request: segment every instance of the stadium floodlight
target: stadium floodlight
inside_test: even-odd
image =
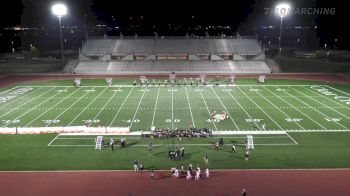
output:
[[[279,4],[276,6],[276,10],[275,10],[277,14],[281,17],[284,17],[288,15],[290,11],[290,7],[291,8],[289,4],[285,3],[280,3],[282,4]]]
[[[52,13],[57,16],[60,17],[65,16],[67,13],[67,9],[65,5],[60,3],[56,4],[55,3],[52,7]]]
[[[281,50],[282,31],[283,19],[283,18],[287,16],[287,14],[288,16],[291,8],[289,4],[287,3],[281,3],[277,5],[275,9],[275,13],[277,13],[281,20],[280,23],[279,41],[279,56],[281,53],[282,48]]]
[[[64,60],[63,43],[62,34],[61,19],[63,15],[64,17],[67,13],[67,8],[64,4],[60,3],[56,3],[58,4],[54,4],[51,9],[53,14],[57,16],[59,21],[60,40],[61,44],[61,55],[62,65],[64,65]]]

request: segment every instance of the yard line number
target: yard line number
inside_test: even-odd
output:
[[[42,120],[43,123],[48,124],[56,124],[60,122],[60,120],[56,120],[58,119],[54,120]]]

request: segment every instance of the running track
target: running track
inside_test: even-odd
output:
[[[58,196],[66,195],[73,196],[111,195],[132,196],[150,195],[155,196],[159,195],[170,196],[195,195],[202,196],[206,195],[225,196],[239,196],[242,188],[246,189],[249,196],[270,196],[274,195],[283,196],[310,196],[349,195],[350,191],[349,180],[350,182],[350,170],[342,169],[338,170],[242,170],[212,171],[210,179],[202,179],[198,181],[192,180],[187,181],[185,178],[175,179],[170,178],[168,172],[155,172],[155,179],[153,182],[149,177],[149,172],[137,173],[130,171],[102,171],[68,172],[0,172],[0,191],[1,195],[21,196],[32,195],[39,196],[43,195]]]

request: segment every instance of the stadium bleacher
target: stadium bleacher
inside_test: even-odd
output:
[[[87,40],[82,49],[80,55],[80,61],[74,69],[74,73],[85,74],[109,74],[168,73],[172,72],[181,73],[188,73],[195,74],[199,73],[224,74],[261,74],[270,73],[271,71],[265,61],[265,57],[264,52],[261,48],[256,39],[184,39],[179,38],[159,39],[142,38],[138,39],[109,39],[94,39]]]
[[[168,73],[172,72],[181,73],[219,73],[223,74],[232,73],[270,73],[270,70],[266,63],[262,61],[114,61],[110,62],[80,62],[75,69],[76,73],[89,74],[104,74],[108,73],[113,74],[125,74],[148,73]]]

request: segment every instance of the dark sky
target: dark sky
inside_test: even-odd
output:
[[[279,25],[279,19],[273,15],[266,16],[264,13],[264,7],[272,7],[279,1],[275,0],[259,0],[201,1],[181,1],[177,0],[169,1],[152,1],[128,0],[124,1],[116,0],[62,0],[69,6],[69,14],[64,19],[64,24],[68,25],[91,24],[99,23],[114,26],[126,27],[132,25],[138,25],[143,26],[146,30],[154,25],[163,26],[170,24],[187,26],[204,25],[228,25],[232,26],[232,33],[239,29],[248,29],[247,33],[254,34],[257,28],[263,25]],[[307,16],[293,16],[285,20],[285,25],[303,25],[318,26],[317,32],[321,40],[333,39],[334,37],[338,37],[345,42],[349,42],[348,35],[349,31],[347,27],[348,7],[344,1],[336,0],[289,0],[294,7],[321,7],[328,8],[333,7],[337,10],[335,15]],[[50,12],[50,7],[54,0],[13,0],[5,2],[6,4],[0,8],[0,26],[12,26],[17,24],[41,26],[48,26],[57,25],[57,19]],[[147,31],[146,34],[151,32]]]

